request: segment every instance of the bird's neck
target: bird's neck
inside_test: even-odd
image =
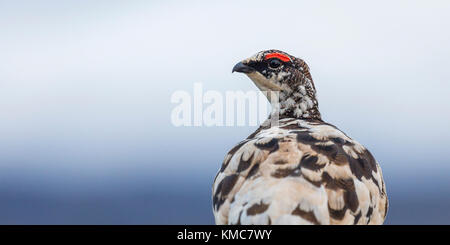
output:
[[[279,112],[280,118],[286,118],[311,119],[316,119],[321,120],[321,116],[318,108],[318,104],[316,98],[307,96],[300,97],[289,97],[286,99],[280,101],[279,108]]]
[[[276,93],[277,95],[269,99],[271,103],[272,107],[272,112],[271,116],[276,115],[280,118],[314,119],[321,120],[321,115],[319,111],[318,104],[314,88],[311,87],[309,88],[303,85],[299,85],[297,90],[286,89]]]

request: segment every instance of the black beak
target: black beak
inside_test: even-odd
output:
[[[255,71],[255,69],[249,66],[244,64],[241,62],[240,62],[238,63],[233,67],[232,72],[233,72],[250,73],[254,71]]]

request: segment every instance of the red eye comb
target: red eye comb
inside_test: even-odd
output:
[[[288,56],[280,53],[270,53],[266,55],[265,56],[265,60],[273,58],[277,58],[283,61],[284,62],[290,62],[291,60]]]

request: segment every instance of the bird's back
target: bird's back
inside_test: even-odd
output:
[[[369,151],[335,127],[319,120],[306,120],[291,118],[280,119],[278,126],[262,126],[258,130],[236,146],[227,155],[213,185],[213,208],[216,224],[382,224],[386,215],[388,203],[381,169]]]

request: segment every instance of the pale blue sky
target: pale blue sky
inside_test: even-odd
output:
[[[450,102],[448,98],[450,73],[448,69],[450,58],[450,18],[447,14],[450,7],[449,1],[407,1],[364,3],[357,1],[275,2],[271,1],[211,3],[207,1],[197,1],[191,4],[136,1],[127,2],[109,1],[84,2],[76,1],[2,1],[0,11],[0,117],[3,125],[0,132],[8,137],[26,139],[58,137],[64,131],[64,138],[80,138],[80,131],[89,132],[82,137],[108,139],[113,133],[119,138],[128,136],[172,140],[171,130],[192,130],[188,129],[173,129],[169,123],[171,109],[170,94],[177,89],[192,91],[193,83],[202,81],[205,89],[228,90],[242,90],[257,89],[246,77],[230,73],[231,67],[238,61],[262,49],[277,48],[303,58],[310,64],[317,88],[321,110],[325,119],[337,125],[362,142],[393,145],[406,144],[415,151],[427,148],[437,154],[449,145],[444,135],[449,135]]]

